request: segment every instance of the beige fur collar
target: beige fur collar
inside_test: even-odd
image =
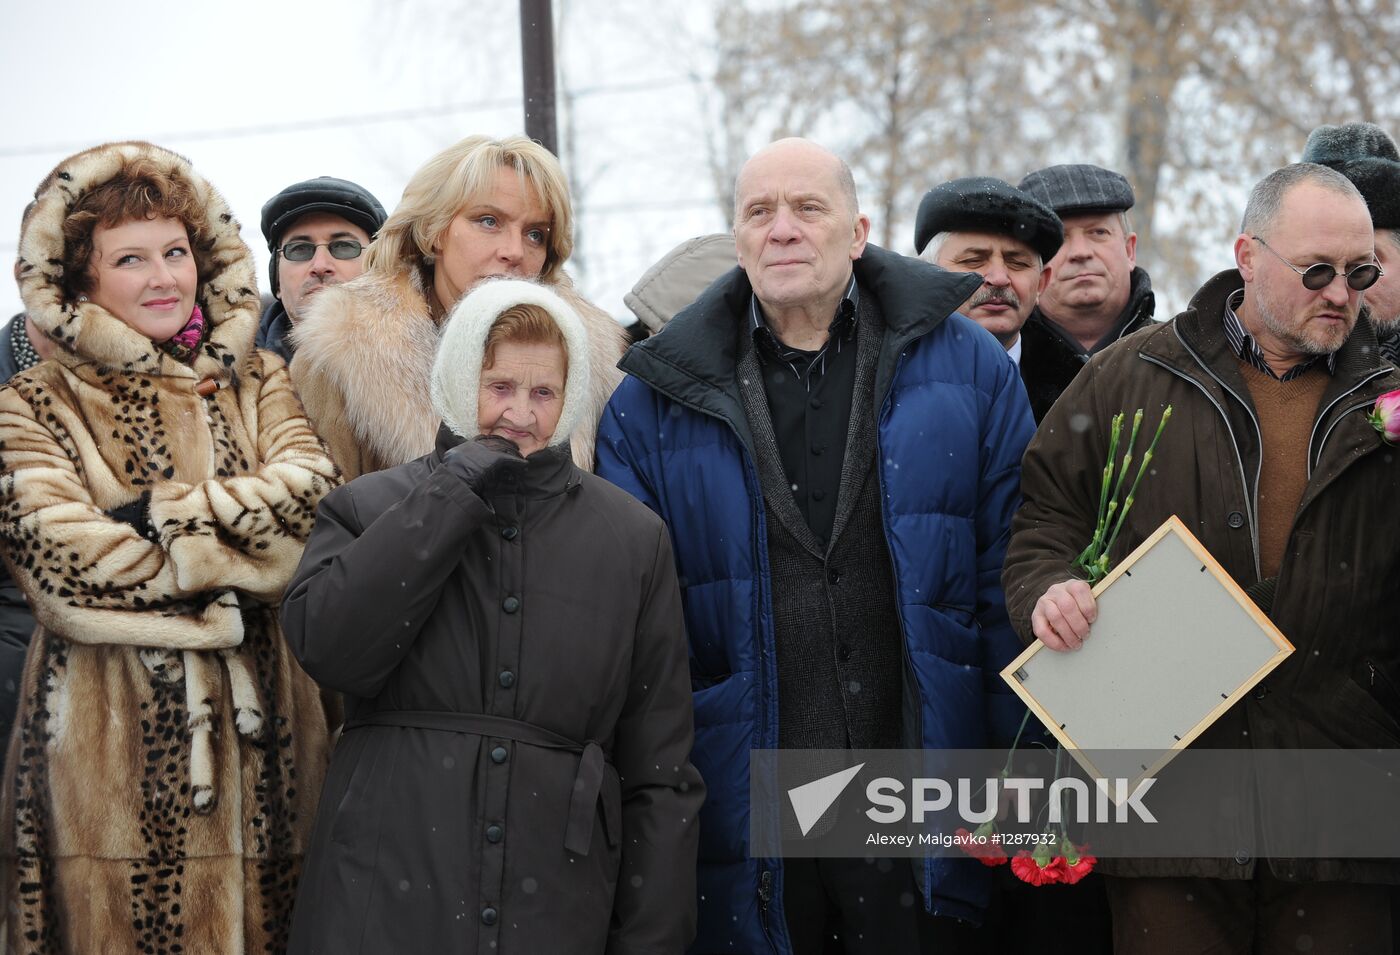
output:
[[[350,425],[359,443],[379,460],[403,463],[420,456],[433,446],[438,421],[431,404],[430,377],[438,342],[438,327],[431,317],[426,293],[415,273],[389,276],[371,272],[343,285],[329,287],[316,295],[309,311],[292,329],[296,363],[304,364],[309,374],[328,380],[342,397]]]
[[[54,356],[69,368],[92,362],[129,372],[227,380],[234,371],[243,368],[250,355],[260,313],[253,256],[240,237],[238,224],[221,195],[179,155],[149,143],[127,142],[102,145],[70,157],[49,174],[36,193],[36,204],[22,232],[19,249],[19,287],[27,313],[40,329],[62,346]],[[73,203],[88,191],[113,178],[126,162],[141,157],[154,159],[191,184],[200,201],[204,222],[191,223],[213,237],[212,262],[203,262],[210,274],[197,293],[212,331],[191,367],[178,361],[95,303],[68,301],[61,286],[63,241],[62,225]]]
[[[390,276],[368,273],[350,282],[323,290],[314,299],[309,312],[294,328],[295,364],[304,366],[307,377],[326,380],[340,393],[355,440],[377,460],[398,464],[418,458],[433,448],[439,421],[431,403],[431,375],[440,332],[430,313],[425,287],[416,272]],[[571,454],[580,467],[591,470],[597,422],[608,399],[622,377],[616,365],[627,345],[626,332],[609,315],[579,296],[563,272],[551,287],[576,310],[587,331],[591,370],[581,424],[570,437]]]

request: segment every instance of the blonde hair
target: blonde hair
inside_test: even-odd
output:
[[[438,153],[417,170],[406,185],[400,202],[366,251],[365,271],[393,274],[416,268],[427,274],[433,247],[446,232],[455,216],[474,202],[483,199],[492,188],[495,172],[502,167],[512,169],[550,212],[550,229],[540,281],[552,282],[572,251],[572,210],[566,181],[557,159],[541,145],[520,135],[497,140],[483,136],[470,136]]]

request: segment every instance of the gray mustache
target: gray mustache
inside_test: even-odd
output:
[[[972,298],[966,308],[971,309],[984,304],[991,303],[1004,304],[1012,308],[1019,308],[1021,303],[1016,293],[1010,288],[992,288],[984,285]]]

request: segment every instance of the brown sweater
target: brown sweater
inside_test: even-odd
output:
[[[1251,394],[1262,434],[1262,462],[1258,490],[1259,554],[1261,575],[1266,579],[1278,574],[1294,519],[1307,483],[1307,458],[1309,437],[1321,397],[1330,379],[1321,363],[1290,381],[1282,382],[1240,360],[1239,367]]]

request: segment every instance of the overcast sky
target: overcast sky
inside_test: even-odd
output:
[[[247,0],[217,5],[85,0],[2,0],[0,15],[0,254],[13,261],[21,213],[41,178],[67,155],[107,140],[146,139],[180,152],[225,195],[242,224],[244,238],[265,265],[267,256],[258,221],[262,202],[292,182],[323,174],[350,179],[367,186],[392,211],[410,174],[433,153],[469,134],[506,135],[523,131],[517,4],[506,0],[375,0],[306,3],[295,0]],[[554,0],[561,31],[561,68],[577,97],[575,174],[585,185],[579,264],[585,291],[616,316],[627,315],[621,296],[653,261],[688,236],[725,228],[702,162],[699,90],[666,36],[627,13],[630,0]],[[703,5],[662,0],[641,9],[668,8],[678,28],[704,30]],[[21,310],[13,282],[0,283],[0,318]]]

